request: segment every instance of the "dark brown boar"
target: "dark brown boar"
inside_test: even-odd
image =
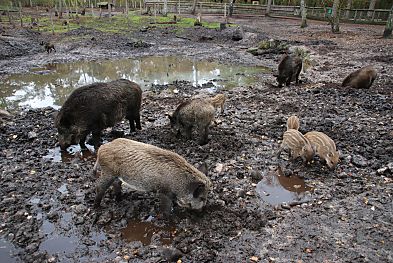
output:
[[[214,120],[215,110],[214,106],[208,100],[200,99],[196,99],[184,102],[178,106],[174,113],[168,116],[170,119],[172,128],[179,130],[177,131],[178,135],[180,135],[182,130],[184,130],[187,139],[191,139],[192,131],[193,127],[198,127],[200,137],[199,144],[202,145],[206,144],[208,141],[208,130],[211,122]]]
[[[52,49],[55,53],[56,51],[54,46],[55,45],[48,42],[43,42],[43,41],[39,44],[45,47],[44,48],[47,52],[48,54],[52,52]]]
[[[112,127],[119,122],[125,117],[129,122],[131,132],[135,131],[135,127],[141,130],[140,117],[140,109],[141,105],[142,91],[138,84],[124,79],[120,79],[107,83],[95,83],[81,87],[72,92],[56,117],[55,124],[58,130],[60,147],[64,150],[71,145],[79,143],[82,149],[86,149],[85,141],[88,134],[92,132],[93,145],[97,149],[100,144],[102,130],[107,127]]]
[[[377,71],[371,66],[367,66],[355,71],[350,74],[343,80],[342,87],[346,87],[349,86],[353,88],[360,89],[366,89],[370,88],[377,76]]]
[[[281,60],[278,67],[278,75],[274,75],[277,77],[278,85],[278,87],[282,87],[283,83],[285,83],[287,87],[288,86],[289,86],[291,81],[295,80],[297,85],[298,83],[299,85],[299,77],[302,67],[302,59],[297,56],[291,56],[286,54]]]

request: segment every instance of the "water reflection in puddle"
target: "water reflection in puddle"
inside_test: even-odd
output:
[[[311,200],[311,194],[312,188],[307,186],[302,178],[295,175],[289,176],[284,175],[281,166],[275,170],[268,172],[266,176],[256,185],[256,190],[260,197],[263,201],[269,204],[276,205],[284,203],[290,204],[307,202]]]
[[[9,242],[2,238],[0,238],[0,262],[5,263],[11,263],[18,262],[15,256],[12,255],[16,252],[14,246]]]
[[[70,162],[75,159],[77,158],[82,161],[93,160],[95,159],[95,154],[94,147],[90,145],[86,144],[86,145],[88,149],[82,151],[79,145],[75,145],[68,147],[67,151],[61,151],[60,147],[56,147],[48,150],[48,154],[44,156],[42,158],[53,162]]]
[[[135,241],[139,241],[146,245],[151,244],[153,236],[157,234],[159,235],[159,241],[164,245],[169,245],[171,244],[176,233],[176,229],[174,225],[169,225],[162,227],[156,225],[152,222],[134,220],[130,220],[125,228],[121,230],[122,238],[129,242]]]
[[[59,108],[71,92],[78,87],[95,82],[106,82],[120,78],[129,79],[141,85],[143,89],[148,89],[153,84],[168,84],[178,80],[184,80],[189,81],[195,86],[204,84],[211,81],[215,86],[229,88],[240,86],[250,85],[256,81],[256,74],[261,73],[270,72],[270,69],[262,67],[247,67],[224,65],[212,62],[202,61],[196,61],[176,56],[162,57],[149,56],[144,58],[132,59],[109,60],[98,62],[88,62],[82,61],[66,64],[51,64],[43,68],[34,69],[30,74],[14,74],[0,81],[2,88],[0,91],[0,97],[4,98],[4,102],[6,108],[14,108],[18,106],[30,106],[34,108],[51,106],[55,108]]]

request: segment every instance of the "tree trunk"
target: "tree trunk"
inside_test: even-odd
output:
[[[165,0],[164,0],[163,11],[163,16],[165,16],[166,18],[167,14],[167,2],[169,1]]]
[[[191,12],[194,16],[196,12],[197,0],[193,0],[192,12]]]
[[[369,10],[370,10],[367,15],[370,19],[373,15],[373,11],[375,8],[375,7],[377,0],[372,0],[370,1]]]
[[[112,12],[111,14],[112,8],[112,6],[110,2],[108,0],[108,11],[109,19],[111,19],[111,16]]]
[[[352,0],[348,0],[346,8],[347,9],[346,12],[345,16],[347,20],[348,18],[349,20],[350,14],[350,10],[348,9],[351,9],[352,5]]]
[[[20,0],[19,3],[19,9],[20,23],[21,27],[23,27],[23,23],[22,12],[22,6]]]
[[[332,15],[331,22],[332,32],[334,33],[338,33],[340,32],[339,28],[340,10],[340,0],[334,0],[332,10]]]
[[[301,23],[301,28],[303,28],[307,27],[307,18],[306,20],[307,15],[307,11],[305,3],[305,0],[301,0],[301,16],[302,20]]]
[[[387,20],[386,26],[384,32],[383,31],[383,36],[384,38],[388,38],[392,36],[392,31],[393,15],[393,6],[392,6],[389,16]]]
[[[268,0],[267,4],[266,15],[269,16],[271,11],[272,0]]]

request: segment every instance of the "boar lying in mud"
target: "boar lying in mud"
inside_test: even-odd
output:
[[[367,66],[355,71],[350,74],[343,80],[342,87],[346,87],[349,86],[353,88],[360,89],[366,89],[370,88],[377,76],[377,71],[371,66]]]
[[[285,83],[287,87],[288,86],[289,86],[291,81],[295,80],[297,85],[298,83],[299,85],[299,77],[302,67],[302,61],[301,57],[288,55],[284,55],[279,64],[278,69],[278,74],[273,75],[276,76],[278,83],[278,87],[282,87],[283,83]]]
[[[81,87],[72,92],[62,107],[55,120],[55,124],[58,131],[60,148],[64,150],[71,145],[79,143],[82,149],[86,149],[85,140],[89,133],[92,132],[92,136],[93,144],[96,149],[100,146],[101,134],[103,128],[112,127],[119,122],[125,117],[129,122],[131,132],[135,131],[135,127],[141,130],[140,117],[140,112],[142,93],[142,89],[135,83],[124,79],[120,79],[107,83],[95,83]]]
[[[218,94],[212,98],[207,99],[213,106],[216,110],[219,106],[221,110],[221,115],[224,111],[224,104],[226,100],[226,96],[223,94]]]
[[[200,137],[199,144],[202,145],[206,144],[208,141],[208,130],[211,122],[214,120],[215,110],[214,106],[207,100],[201,99],[194,99],[196,100],[187,101],[180,104],[172,115],[169,115],[170,120],[172,128],[177,129],[177,135],[180,135],[182,130],[186,131],[185,132],[186,139],[191,139],[192,131],[192,127],[198,127]]]
[[[285,132],[283,136],[283,140],[277,155],[278,159],[280,157],[282,150],[285,150],[290,152],[290,157],[293,161],[294,160],[299,157],[300,157],[305,161],[309,162],[313,159],[314,155],[314,151],[312,147],[312,146],[307,138],[297,130],[293,129],[290,129]]]
[[[339,153],[336,149],[336,146],[333,140],[325,134],[321,132],[314,131],[310,131],[312,132],[309,132],[304,135],[310,142],[312,146],[315,150],[317,154],[320,158],[325,160],[327,164],[330,169],[334,169],[339,161]]]
[[[207,197],[208,193],[212,186],[210,179],[203,173],[207,173],[207,168],[202,172],[197,169],[176,153],[151,145],[138,142],[122,138],[118,138],[100,147],[97,154],[97,159],[94,169],[94,174],[100,167],[102,175],[97,179],[95,205],[98,208],[106,190],[113,184],[117,199],[121,194],[121,181],[135,191],[152,192],[156,192],[160,193],[160,201],[161,211],[167,216],[172,208],[173,200],[181,207],[198,210],[206,205]]]
[[[300,125],[299,118],[297,116],[293,115],[289,117],[287,121],[287,130],[292,129],[299,130]]]
[[[56,51],[54,46],[55,45],[48,42],[43,42],[43,41],[39,44],[43,46],[44,46],[45,52],[46,50],[48,54],[52,52],[52,49],[55,53]]]

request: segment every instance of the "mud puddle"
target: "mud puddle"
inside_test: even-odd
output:
[[[13,255],[16,251],[13,245],[7,241],[2,238],[0,238],[0,262],[9,263],[11,263],[18,262],[14,256]]]
[[[268,172],[267,175],[256,185],[256,190],[262,200],[267,203],[272,205],[287,204],[289,205],[294,204],[308,202],[313,198],[311,196],[312,188],[306,185],[304,179],[294,175],[289,176],[285,176],[281,167],[276,168],[278,169]]]
[[[34,108],[49,107],[59,108],[74,89],[95,82],[106,82],[121,78],[129,79],[141,85],[144,90],[149,89],[153,84],[160,85],[165,85],[178,80],[189,81],[196,87],[210,82],[214,87],[229,88],[245,85],[250,85],[256,81],[256,75],[260,73],[269,72],[269,68],[259,67],[248,67],[224,65],[213,62],[197,61],[175,56],[162,57],[157,55],[143,58],[86,62],[82,61],[66,64],[48,64],[45,68],[33,68],[30,74],[14,74],[3,80],[0,95],[4,100],[2,106],[9,109],[26,106]]]
[[[170,245],[174,238],[176,233],[176,229],[174,225],[157,226],[153,222],[148,220],[146,221],[130,220],[125,228],[121,229],[122,237],[128,242],[139,241],[146,245],[151,245],[152,241],[157,239],[164,245]]]

